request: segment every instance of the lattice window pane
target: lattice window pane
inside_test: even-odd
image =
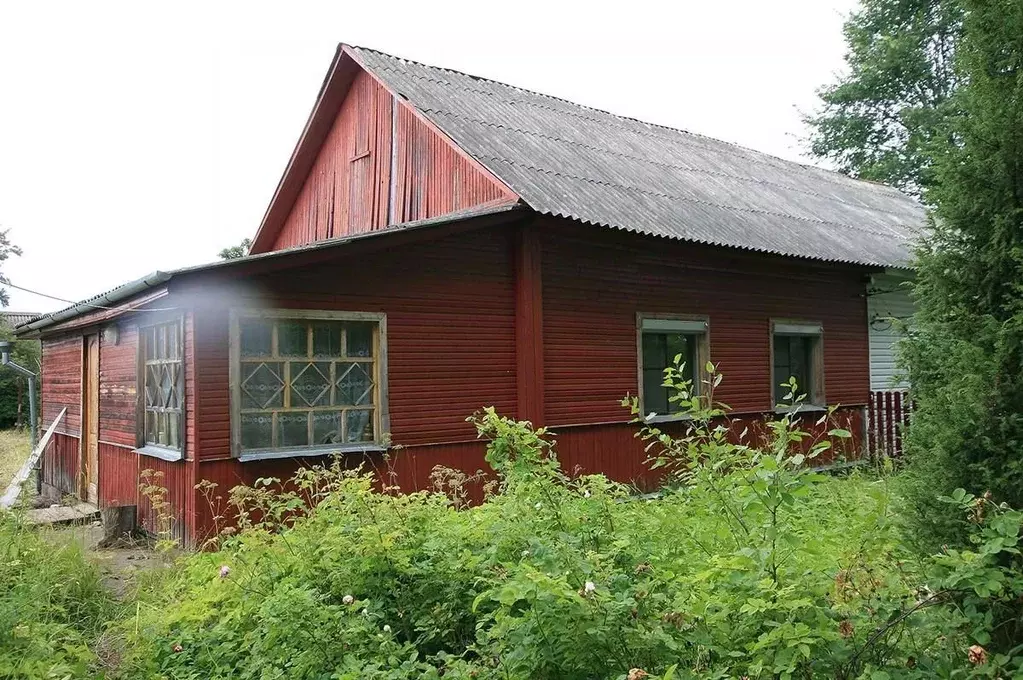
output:
[[[373,324],[364,322],[351,322],[346,325],[346,331],[347,349],[346,356],[353,357],[371,357],[373,353]]]
[[[339,375],[336,401],[337,405],[351,405],[355,406],[372,404],[373,398],[372,364],[357,362],[350,363],[338,363],[337,368]]]
[[[339,322],[322,322],[318,321],[313,323],[312,327],[313,341],[313,357],[337,357],[341,356],[342,346],[342,324]]]
[[[242,414],[240,418],[241,445],[243,449],[250,449],[271,448],[273,444],[273,413],[258,413],[256,414]]]
[[[304,357],[308,356],[309,351],[308,346],[308,325],[305,323],[287,321],[278,323],[278,335],[279,353],[281,357],[289,356]]]
[[[338,412],[327,412],[315,412],[313,416],[313,423],[314,445],[320,445],[343,443],[341,428],[341,414]]]
[[[283,391],[285,383],[283,376],[284,363],[278,362],[261,362],[242,364],[241,381],[242,409],[264,409],[283,406]]]
[[[374,441],[373,422],[373,410],[350,410],[345,412],[345,441],[349,443],[370,442]]]
[[[331,384],[330,371],[331,366],[329,362],[319,362],[301,363],[293,362],[291,366],[291,392],[290,401],[292,407],[311,407],[328,405],[330,401]]]
[[[293,411],[278,414],[279,447],[298,447],[310,445],[308,411]]]
[[[182,447],[181,432],[184,395],[182,328],[180,319],[172,322],[145,328],[140,333],[143,354],[142,383],[141,390],[143,397],[145,414],[142,423],[144,443],[178,450]]]
[[[238,326],[238,400],[241,450],[299,449],[312,446],[372,442],[376,436],[376,406],[375,361],[377,323],[373,322],[283,318],[279,319],[240,319]]]
[[[273,324],[269,321],[258,319],[246,319],[239,322],[239,343],[242,357],[255,357],[272,356],[272,334]]]

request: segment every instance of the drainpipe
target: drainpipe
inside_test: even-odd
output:
[[[30,448],[34,451],[38,441],[38,427],[36,409],[36,374],[12,361],[10,356],[11,342],[7,341],[0,341],[0,364],[9,367],[26,378],[28,383],[30,430]],[[41,486],[42,477],[37,468],[37,487]]]

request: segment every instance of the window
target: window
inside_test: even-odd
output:
[[[708,359],[707,342],[707,321],[702,319],[660,318],[639,315],[640,400],[643,413],[669,416],[680,411],[679,404],[669,401],[670,389],[663,386],[665,368],[674,364],[675,357],[679,355],[685,364],[683,374],[686,379],[692,381],[694,393],[699,394],[702,388],[702,368]]]
[[[798,394],[806,394],[805,403],[813,405],[824,405],[823,379],[822,328],[820,324],[802,323],[774,322],[773,327],[772,351],[773,370],[772,377],[774,401],[778,405],[786,405],[790,400],[785,398],[789,391],[786,385],[790,378],[795,378],[798,386]]]
[[[173,321],[140,328],[142,392],[142,412],[140,438],[143,450],[152,448],[181,453],[183,446],[183,431],[184,376],[182,366],[183,349],[182,338],[182,322],[180,318]]]
[[[241,456],[265,453],[284,455],[319,449],[325,452],[379,445],[383,424],[382,353],[383,315],[286,312],[273,312],[256,315],[236,315],[233,327],[233,394],[234,450]]]

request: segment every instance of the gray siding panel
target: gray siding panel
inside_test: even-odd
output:
[[[902,369],[898,367],[896,345],[913,313],[914,306],[905,283],[912,280],[907,274],[889,272],[875,276],[869,290],[868,307],[871,390],[905,389],[909,386]]]

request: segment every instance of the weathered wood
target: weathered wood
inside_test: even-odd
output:
[[[139,533],[138,526],[138,517],[137,506],[133,505],[113,506],[102,509],[100,513],[103,527],[103,536],[98,545],[102,548],[112,547],[130,542]]]
[[[63,408],[51,423],[44,435],[23,465],[16,474],[0,499],[0,507],[7,508],[12,506],[20,494],[21,486],[28,477],[42,453],[48,445],[59,423],[66,416],[67,408]]]

